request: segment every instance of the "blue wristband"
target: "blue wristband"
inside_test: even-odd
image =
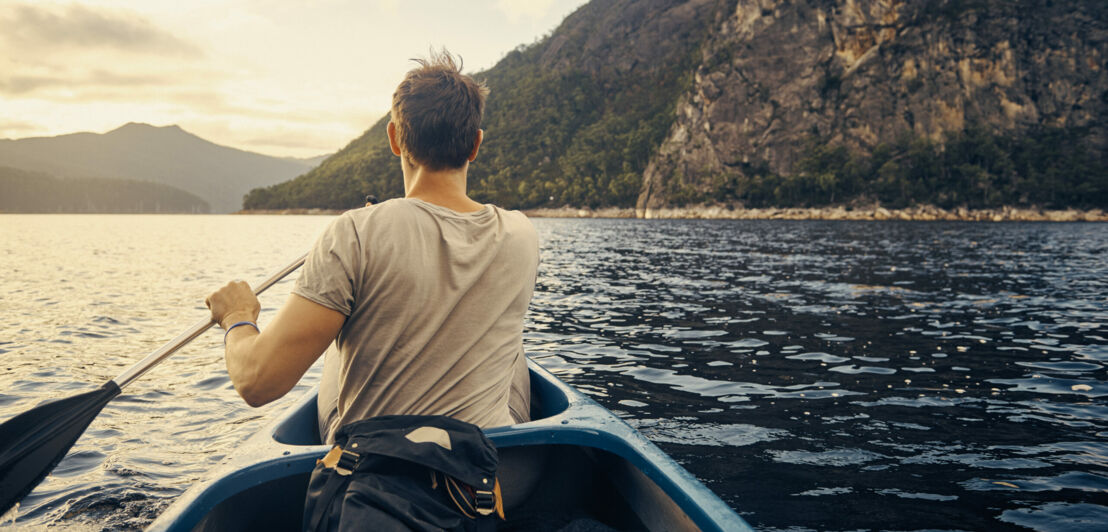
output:
[[[235,328],[243,325],[247,325],[251,326],[260,333],[260,330],[256,323],[249,321],[240,321],[228,327],[225,332],[224,342],[224,346],[226,347],[227,335]]]

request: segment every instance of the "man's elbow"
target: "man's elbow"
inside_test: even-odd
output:
[[[243,398],[248,405],[253,408],[257,408],[265,405],[273,401],[271,399],[250,397],[248,396],[243,396]]]
[[[282,395],[274,394],[256,385],[251,385],[244,384],[235,386],[235,387],[241,398],[251,407],[257,408],[265,405],[279,398]]]
[[[271,371],[267,371],[267,367],[240,358],[234,359],[229,357],[227,369],[233,386],[243,400],[251,407],[259,407],[269,403],[281,397],[285,391],[279,391],[274,376]]]

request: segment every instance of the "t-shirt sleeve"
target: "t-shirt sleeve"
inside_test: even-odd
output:
[[[308,254],[302,273],[297,280],[292,292],[304,298],[348,316],[352,313],[354,306],[354,287],[361,262],[361,244],[358,240],[353,221],[347,214],[339,217],[324,231]]]

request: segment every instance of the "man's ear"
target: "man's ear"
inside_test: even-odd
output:
[[[389,140],[391,151],[397,156],[401,156],[401,150],[396,138],[396,127],[394,123],[390,121],[387,126],[387,135]],[[476,153],[476,149],[474,153]]]
[[[483,140],[483,130],[479,129],[473,149],[471,153],[467,159],[470,162],[474,161],[477,157],[480,146]]]

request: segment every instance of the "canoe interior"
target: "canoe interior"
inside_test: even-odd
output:
[[[752,530],[736,513],[663,452],[612,413],[567,385],[536,364],[531,363],[532,421],[516,425],[486,429],[486,433],[499,450],[499,475],[505,500],[506,521],[500,523],[498,530],[541,531],[558,529],[582,518],[627,531]],[[301,400],[274,424],[245,442],[237,455],[206,480],[186,492],[149,527],[152,532],[283,530],[299,530],[308,479],[316,460],[330,449],[320,443],[316,421],[316,397],[312,393]],[[608,530],[588,527],[575,530]]]
[[[523,504],[506,510],[507,520],[499,524],[498,531],[557,531],[576,519],[587,518],[621,531],[675,530],[699,530],[683,512],[655,486],[638,486],[628,491],[634,481],[650,483],[649,479],[629,477],[631,469],[623,459],[610,453],[574,446],[552,445],[543,447],[547,459],[543,469],[542,480]],[[303,473],[280,478],[244,490],[220,503],[192,530],[205,532],[259,530],[282,531],[299,531],[309,474]],[[627,500],[629,495],[637,498],[634,505]],[[642,515],[647,515],[651,523],[644,523]]]

